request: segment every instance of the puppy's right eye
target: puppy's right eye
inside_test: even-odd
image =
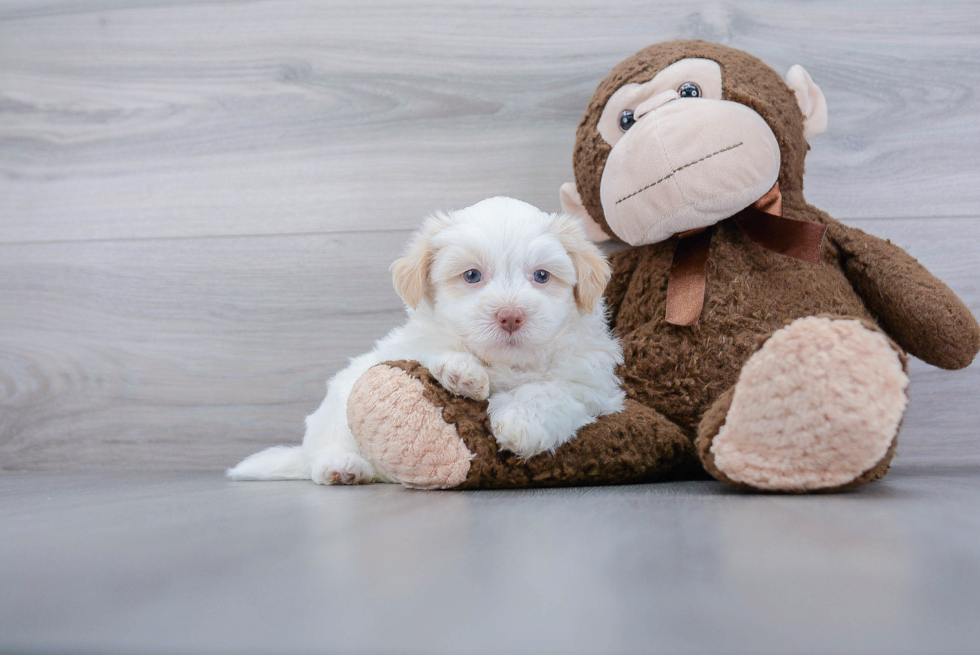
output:
[[[474,269],[470,269],[463,273],[463,277],[466,282],[472,284],[479,283],[482,279],[482,275],[479,270]]]

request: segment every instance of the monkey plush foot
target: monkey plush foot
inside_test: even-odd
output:
[[[443,389],[429,371],[418,362],[389,362],[372,367],[356,382],[348,402],[348,424],[362,454],[390,479],[414,488],[439,489],[518,488],[609,484],[703,477],[704,473],[690,437],[675,424],[652,409],[628,399],[622,412],[605,416],[579,430],[577,436],[554,451],[525,459],[502,449],[491,431],[486,402],[456,396]]]
[[[459,436],[456,426],[443,420],[443,409],[449,396],[420,364],[412,362],[394,362],[373,366],[356,382],[348,401],[348,423],[362,453],[389,477],[409,487],[428,489],[455,488],[467,479],[473,456]]]
[[[735,386],[716,401],[702,421],[697,444],[705,468],[718,479],[744,488],[788,492],[837,491],[884,476],[894,452],[898,430],[907,405],[905,357],[876,326],[862,320],[807,316],[773,333],[746,363]]]

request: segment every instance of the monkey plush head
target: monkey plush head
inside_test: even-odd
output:
[[[826,130],[827,107],[822,93],[802,67],[794,65],[784,79],[754,56],[725,46],[699,41],[674,41],[651,46],[619,64],[598,87],[578,128],[574,157],[575,184],[567,183],[560,188],[563,210],[586,217],[591,238],[600,241],[614,236],[633,246],[660,242],[676,234],[710,226],[751,205],[775,188],[802,203],[802,178],[808,139]]]

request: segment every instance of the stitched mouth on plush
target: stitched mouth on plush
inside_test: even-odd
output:
[[[616,201],[617,205],[673,177],[676,173],[701,163],[712,157],[729,151],[744,145],[744,141],[735,144],[714,152],[699,159],[674,169],[668,174],[632,193]]]

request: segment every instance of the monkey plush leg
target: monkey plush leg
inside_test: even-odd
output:
[[[747,489],[790,492],[837,491],[880,478],[887,472],[907,404],[906,356],[875,326],[867,321],[837,317],[808,317],[797,320],[769,336],[742,369],[737,384],[716,401],[700,422],[697,447],[705,469],[719,480]]]
[[[423,366],[415,362],[399,361],[374,366],[357,381],[348,403],[348,422],[363,455],[393,479],[409,487],[433,489],[506,488],[610,484],[650,480],[704,477],[691,439],[680,428],[655,411],[628,399],[623,413],[603,417],[580,430],[576,438],[558,448],[554,454],[545,453],[524,461],[500,449],[488,426],[487,403],[454,396],[443,389]]]

